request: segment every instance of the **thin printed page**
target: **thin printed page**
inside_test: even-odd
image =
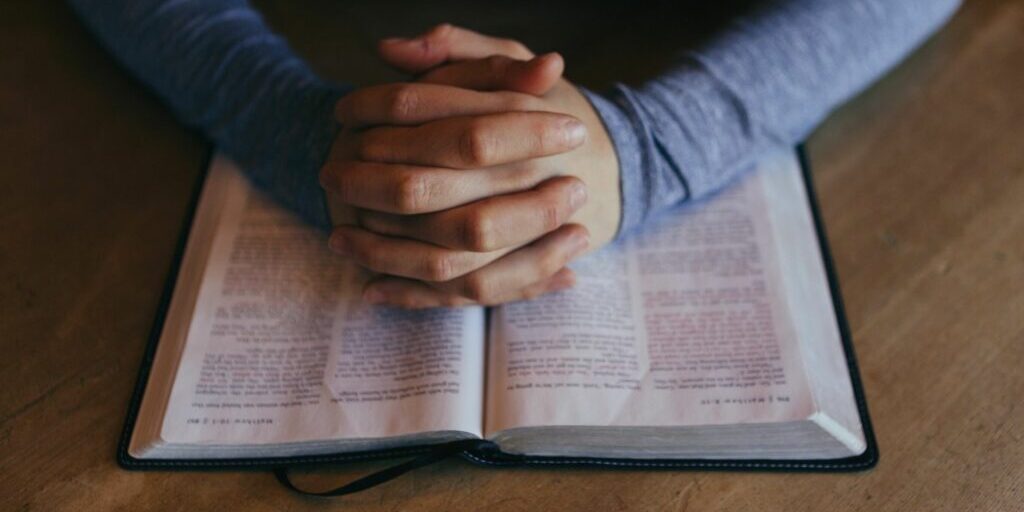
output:
[[[364,306],[358,295],[362,278],[353,265],[345,264],[326,249],[325,237],[254,191],[232,164],[218,158],[210,172],[229,175],[231,192],[221,199],[225,202],[198,295],[184,351],[175,378],[161,433],[164,442],[220,445],[278,443],[399,436],[431,431],[462,431],[480,434],[484,320],[482,308],[412,312]]]
[[[786,173],[800,172],[798,168],[778,167],[752,171],[715,197],[667,214],[624,244],[615,244],[585,258],[574,266],[579,276],[576,288],[529,302],[512,303],[493,311],[488,361],[485,434],[518,427],[571,425],[602,426],[682,426],[804,420],[815,410],[784,290],[765,198],[765,180],[784,179]],[[804,199],[800,197],[775,197],[782,201]]]

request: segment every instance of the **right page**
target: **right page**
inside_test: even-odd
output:
[[[784,154],[772,158],[716,196],[662,216],[641,233],[591,255],[577,263],[578,285],[573,289],[533,301],[510,304],[494,310],[491,322],[485,415],[485,435],[514,428],[552,426],[667,427],[812,420],[822,412],[822,402],[844,402],[836,406],[849,413],[827,416],[842,430],[860,431],[818,243],[796,155]],[[853,450],[857,440],[845,439]]]

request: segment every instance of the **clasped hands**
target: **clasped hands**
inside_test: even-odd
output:
[[[608,134],[587,99],[561,76],[564,64],[559,54],[535,56],[519,42],[491,37],[443,24],[416,38],[382,40],[378,51],[386,62],[417,77],[415,82],[380,85],[354,91],[337,102],[335,114],[342,127],[319,176],[334,218],[339,219],[329,239],[330,249],[375,273],[362,292],[366,302],[411,308],[494,304],[530,298],[572,286],[576,277],[566,265],[574,259],[609,242],[616,234],[620,213],[618,163]]]

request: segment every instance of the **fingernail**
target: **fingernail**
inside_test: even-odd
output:
[[[379,304],[385,301],[386,298],[384,294],[375,287],[369,287],[364,291],[363,296],[364,301],[371,304]]]
[[[388,44],[393,44],[400,43],[408,41],[408,39],[399,37],[393,37],[389,38],[381,39],[381,43]]]
[[[571,257],[575,257],[579,255],[587,249],[589,245],[589,233],[583,232],[573,236],[571,241],[572,247],[571,252]]]
[[[533,58],[529,63],[536,64],[544,62],[550,59],[555,53],[553,52],[540,55]]]
[[[586,140],[587,134],[586,128],[582,123],[575,119],[569,119],[565,121],[564,127],[566,139],[569,145],[574,147],[582,144]]]
[[[585,184],[581,182],[576,182],[570,191],[569,203],[571,208],[573,211],[577,210],[585,204],[588,196]]]
[[[333,251],[339,254],[344,255],[348,254],[348,243],[344,236],[340,234],[334,234],[329,238],[328,243],[329,248]]]
[[[532,62],[537,64],[549,62],[557,59],[561,59],[561,55],[557,52],[551,52],[544,54],[534,58]]]
[[[575,274],[570,271],[566,272],[564,271],[559,273],[553,278],[548,287],[547,291],[558,291],[572,287],[575,283]]]

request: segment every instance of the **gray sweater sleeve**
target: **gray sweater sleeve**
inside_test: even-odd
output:
[[[731,21],[728,27],[700,47],[684,54],[670,71],[634,89],[620,84],[604,95],[586,92],[605,123],[619,156],[623,207],[620,235],[629,232],[658,211],[692,198],[699,198],[714,191],[754,164],[756,159],[770,149],[798,144],[827,113],[890,69],[947,20],[957,8],[960,0],[778,0],[762,2],[752,11]]]
[[[958,6],[958,0],[765,0],[753,11],[738,18],[703,46],[684,55],[673,69],[635,89],[621,85],[604,95],[587,93],[607,126],[620,160],[623,212],[620,234],[627,232],[661,209],[713,192],[748,167],[769,148],[797,143],[833,108],[889,69],[944,22]],[[69,0],[83,19],[126,66],[160,95],[184,122],[203,131],[222,150],[239,162],[254,182],[311,223],[324,228],[330,224],[316,175],[337,130],[330,108],[345,89],[322,81],[269,29],[245,0]]]
[[[322,80],[292,52],[283,39],[272,32],[245,0],[68,0],[86,24],[129,70],[154,90],[170,106],[181,121],[202,131],[215,145],[239,163],[252,181],[308,222],[322,228],[329,227],[329,218],[317,174],[338,128],[333,119],[333,104],[345,90]]]

